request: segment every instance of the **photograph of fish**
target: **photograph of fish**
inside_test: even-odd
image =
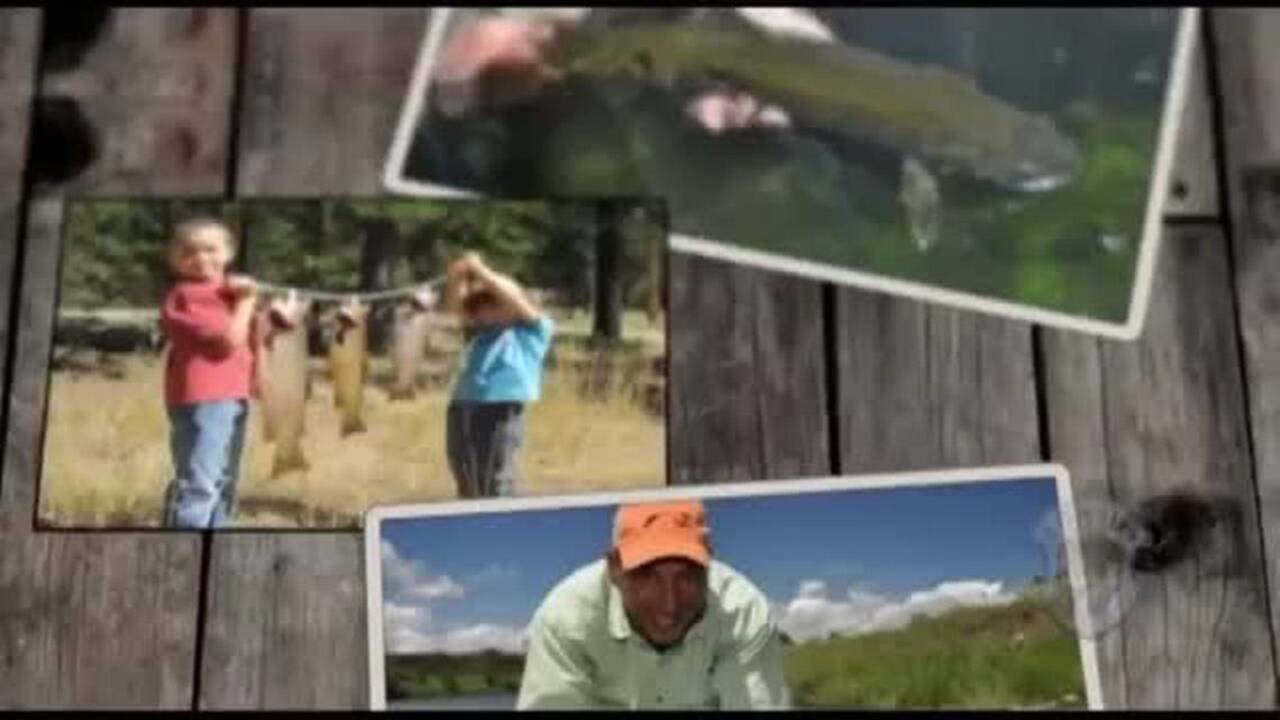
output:
[[[59,290],[50,361],[36,526],[41,528],[290,529],[356,528],[373,505],[656,487],[667,485],[666,280],[669,230],[665,202],[642,198],[518,201],[445,198],[102,198],[69,199],[64,218]]]
[[[620,195],[659,197],[668,202],[672,250],[1123,340],[1140,335],[1157,254],[1158,235],[1198,23],[1196,9],[1080,7],[1066,8],[835,7],[805,8],[523,8],[433,9],[383,173],[386,187],[397,194],[509,198]]]
[[[1103,708],[1095,638],[1085,631],[1085,576],[1069,477],[1061,466],[1033,465],[773,481],[539,498],[374,508],[365,526],[371,706],[376,710],[973,710],[1055,710]],[[481,535],[491,542],[458,542]]]

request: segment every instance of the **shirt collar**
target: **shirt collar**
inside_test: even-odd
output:
[[[611,636],[618,640],[625,640],[630,638],[633,632],[622,602],[621,593],[611,579],[606,576],[605,581],[608,588],[608,623]]]

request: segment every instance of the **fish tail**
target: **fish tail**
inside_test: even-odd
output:
[[[303,455],[300,447],[289,449],[281,447],[277,452],[274,459],[271,475],[272,480],[290,472],[299,471],[304,472],[310,470],[310,465]]]
[[[366,432],[367,428],[362,418],[358,417],[348,417],[343,420],[341,431],[344,437],[352,434]]]

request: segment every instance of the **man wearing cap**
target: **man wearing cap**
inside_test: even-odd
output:
[[[753,583],[727,565],[712,558],[703,505],[696,501],[626,504],[615,515],[613,545],[604,557],[570,574],[551,590],[533,617],[517,709],[786,709],[790,703],[782,669],[779,637],[766,597]]]

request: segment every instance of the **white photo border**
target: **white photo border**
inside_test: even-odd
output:
[[[1165,94],[1137,262],[1126,320],[1116,323],[936,286],[779,254],[745,249],[731,243],[675,233],[668,235],[671,250],[777,272],[869,290],[943,306],[1126,341],[1136,340],[1141,334],[1151,294],[1177,142],[1182,123],[1193,56],[1200,37],[1200,7],[1179,7],[1178,23]],[[423,42],[383,170],[383,186],[391,192],[406,195],[446,197],[486,197],[483,193],[409,179],[404,174],[406,160],[421,114],[432,69],[452,8],[431,9]]]
[[[810,493],[1020,480],[1031,478],[1054,478],[1063,539],[1067,552],[1068,575],[1073,595],[1074,624],[1078,628],[1089,627],[1086,578],[1082,546],[1069,471],[1059,463],[1038,464],[939,469],[904,472],[712,484],[697,484],[633,490],[510,498],[495,498],[372,507],[366,514],[364,529],[370,707],[374,711],[386,710],[385,645],[382,588],[382,522],[389,520],[437,517],[456,517],[460,515],[609,506],[630,502],[697,498],[703,500],[738,497],[791,496]],[[1093,633],[1077,633],[1088,709],[1103,709],[1102,687],[1098,663],[1098,642]]]

